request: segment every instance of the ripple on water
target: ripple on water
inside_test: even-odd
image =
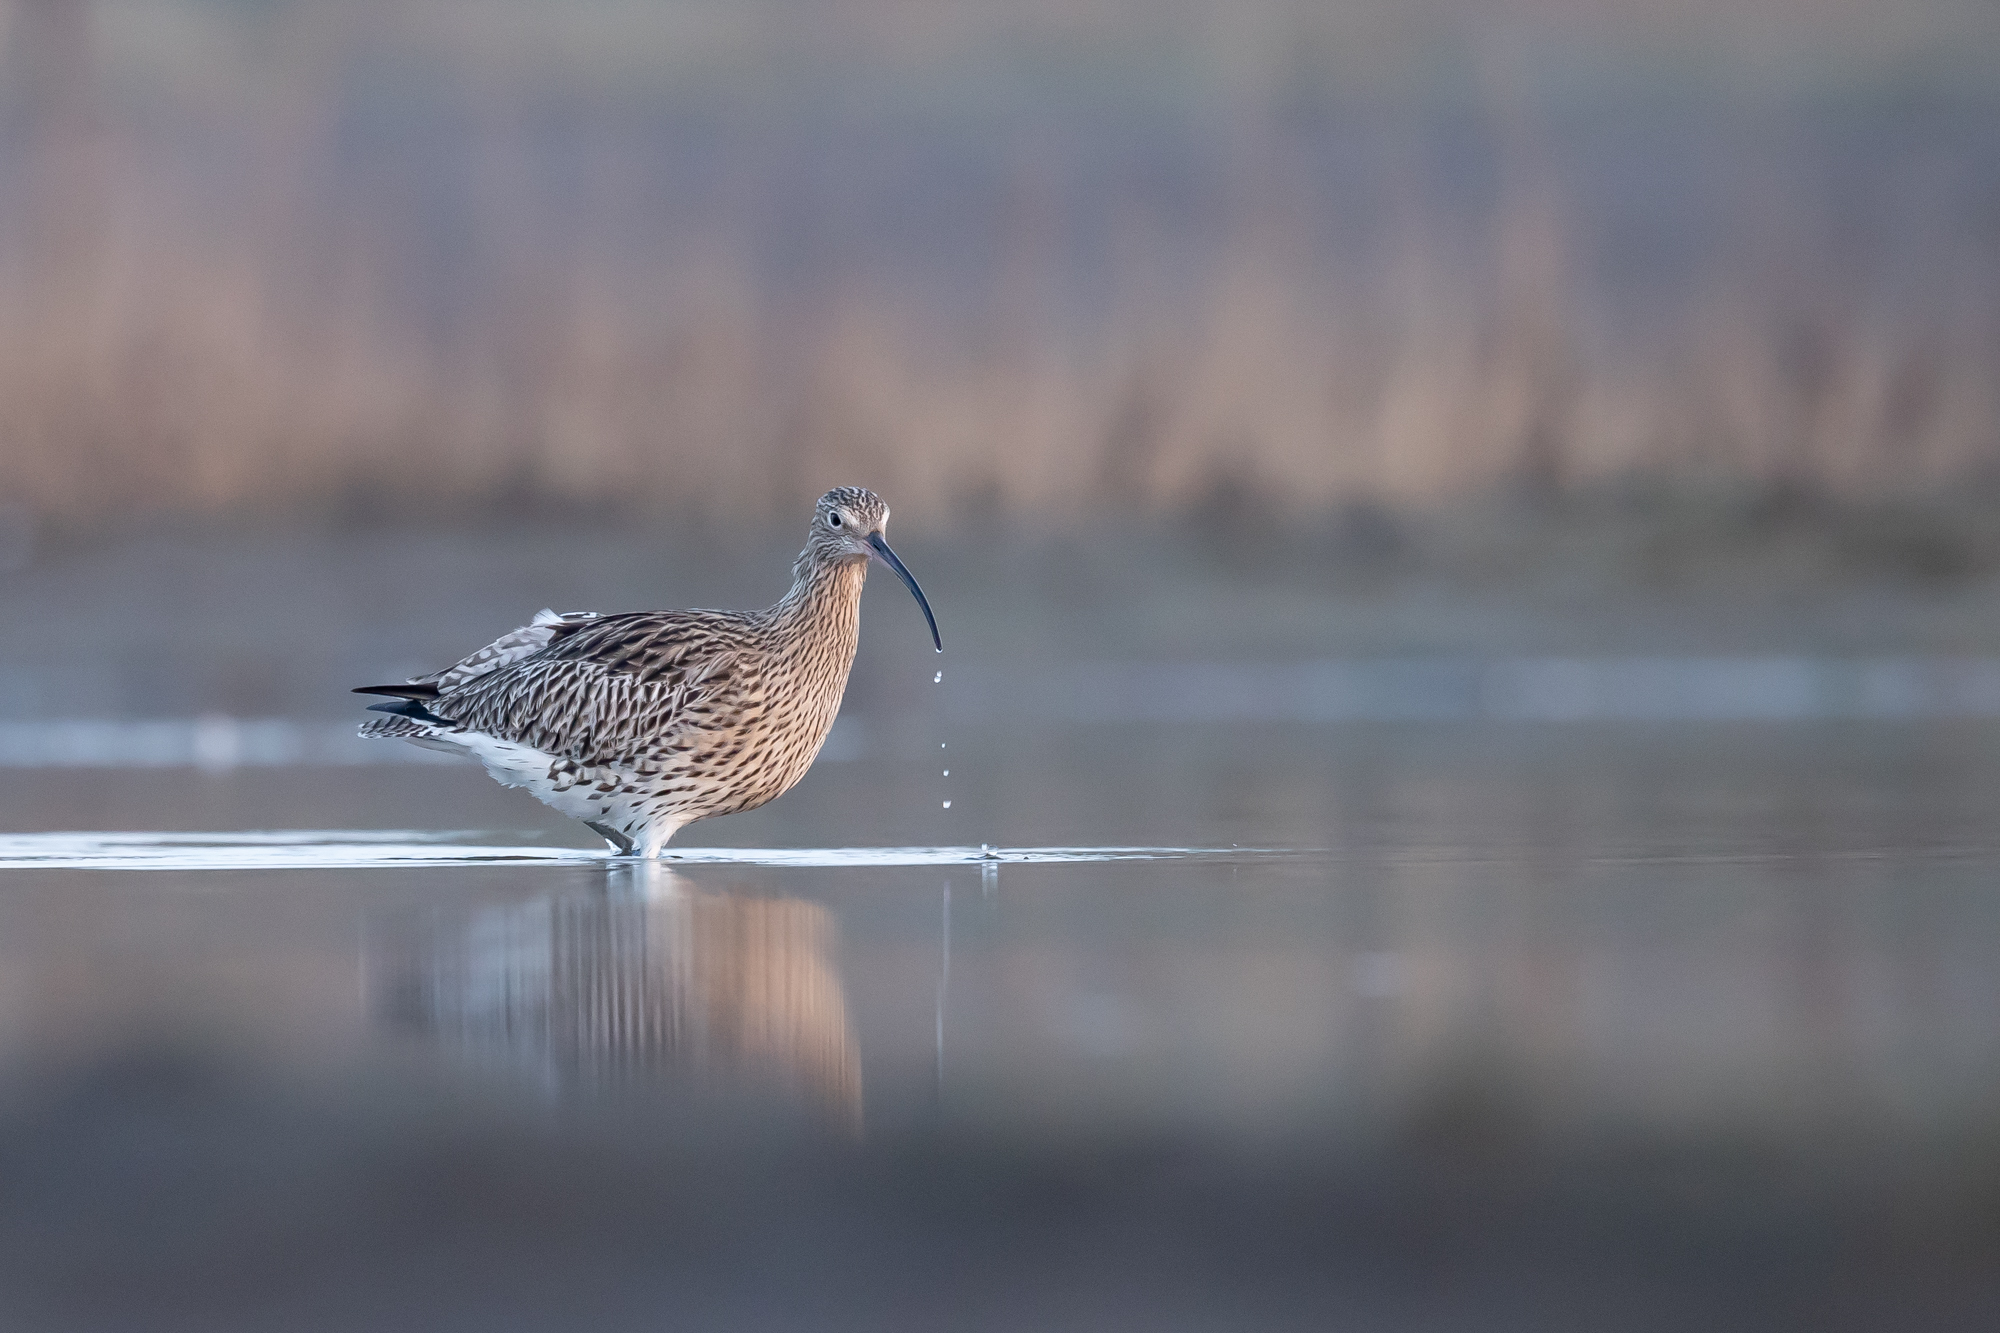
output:
[[[494,845],[475,841],[485,834],[450,831],[375,830],[214,832],[53,832],[0,835],[0,869],[176,870],[393,868],[420,865],[623,865],[631,861],[592,849]],[[1080,863],[1137,860],[1235,859],[1282,854],[1253,848],[1077,847],[990,848],[982,846],[782,848],[688,847],[671,851],[667,863],[813,868],[854,868],[1006,863]]]

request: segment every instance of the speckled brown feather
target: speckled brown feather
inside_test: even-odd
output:
[[[790,592],[767,611],[745,612],[699,610],[541,616],[446,670],[411,683],[438,688],[421,706],[431,717],[389,716],[364,726],[362,735],[396,737],[479,753],[487,742],[504,742],[509,773],[547,802],[585,819],[610,839],[656,850],[674,830],[692,820],[753,809],[783,793],[803,777],[821,748],[839,708],[858,640],[859,602],[869,557],[854,550],[854,533],[879,532],[888,512],[878,497],[860,488],[841,488],[822,498]],[[524,770],[546,758],[545,777]],[[846,517],[837,529],[827,522],[835,510]]]

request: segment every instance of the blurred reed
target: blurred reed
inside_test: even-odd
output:
[[[1107,504],[1155,512],[1226,501],[1303,514],[1363,502],[1425,504],[1509,484],[1558,489],[1632,475],[1874,494],[1955,486],[2000,466],[2000,241],[1939,191],[1910,198],[1891,223],[1916,238],[1873,266],[1767,181],[1737,191],[1766,239],[1707,253],[1665,298],[1622,294],[1547,145],[1504,106],[1479,113],[1499,183],[1480,207],[1453,211],[1394,170],[1381,223],[1342,260],[1329,259],[1281,88],[1216,113],[1229,142],[1217,156],[1215,226],[1175,231],[1172,203],[1114,208],[1080,317],[1065,170],[1031,151],[1017,162],[982,266],[943,279],[972,295],[932,300],[921,277],[896,272],[894,239],[852,242],[839,219],[804,221],[806,250],[875,249],[806,282],[755,241],[772,193],[755,176],[814,171],[811,125],[745,138],[769,157],[699,184],[648,182],[643,133],[573,134],[566,189],[519,147],[532,116],[485,84],[448,103],[410,102],[382,85],[365,9],[291,6],[256,75],[218,75],[206,98],[122,90],[80,3],[27,0],[13,16],[9,109],[0,280],[0,497],[57,523],[99,523],[147,513],[474,513],[538,506],[649,511],[695,509],[746,522],[789,512],[826,485],[859,478],[895,496],[900,513],[938,520],[971,505],[1061,520]],[[463,169],[416,183],[368,163],[367,123],[465,118]],[[655,195],[682,188],[703,197],[659,222]]]

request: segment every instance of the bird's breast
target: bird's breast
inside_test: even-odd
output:
[[[703,815],[733,813],[763,804],[796,784],[810,769],[838,713],[858,640],[858,618],[851,607],[821,604],[818,616],[775,624],[767,650],[745,664],[734,705],[694,750],[695,779],[712,785]]]

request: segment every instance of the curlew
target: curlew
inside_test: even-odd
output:
[[[657,857],[677,830],[698,819],[747,811],[769,802],[797,783],[815,760],[838,711],[858,642],[859,602],[870,559],[881,559],[915,595],[941,653],[935,619],[920,587],[883,538],[889,507],[867,489],[842,487],[821,496],[788,593],[762,611],[544,612],[449,668],[403,684],[362,687],[354,692],[393,697],[370,708],[389,715],[363,725],[361,736],[392,738],[475,758],[503,785],[522,787],[550,806],[585,823],[622,854]]]

